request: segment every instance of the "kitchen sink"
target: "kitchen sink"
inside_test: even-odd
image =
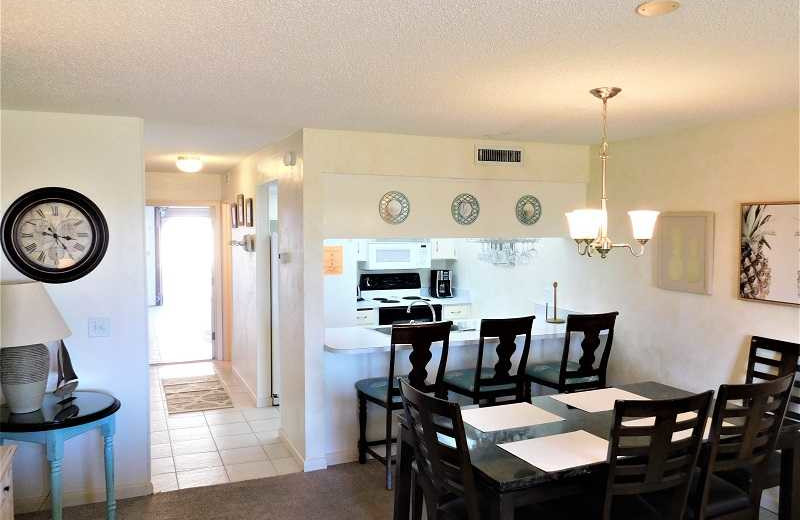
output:
[[[476,330],[476,329],[473,323],[456,323],[454,322],[451,326],[451,331],[462,331],[460,332],[468,331],[472,331]],[[378,332],[385,334],[390,335],[392,331],[392,325],[383,325],[372,329]],[[416,323],[430,323],[430,321],[426,322],[422,321]]]

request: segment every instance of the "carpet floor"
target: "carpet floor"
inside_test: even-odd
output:
[[[287,475],[208,487],[194,488],[117,501],[117,519],[122,520],[183,520],[187,519],[240,520],[313,520],[317,519],[336,520],[360,520],[389,519],[392,515],[393,493],[384,489],[383,465],[373,462],[363,466],[355,463],[332,466],[325,470]],[[105,503],[96,503],[64,509],[63,520],[105,520]],[[49,510],[17,516],[17,520],[46,520],[50,518]]]

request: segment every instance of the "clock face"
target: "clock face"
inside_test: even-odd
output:
[[[61,283],[74,280],[87,274],[97,266],[105,253],[108,240],[107,224],[98,207],[89,199],[77,192],[63,188],[42,188],[23,195],[12,204],[3,216],[2,227],[2,248],[12,265],[30,278],[49,283]]]
[[[36,204],[26,211],[16,223],[16,243],[22,248],[22,252],[30,263],[43,267],[61,269],[66,269],[81,261],[91,250],[93,232],[87,215],[77,207],[63,202],[54,202]]]

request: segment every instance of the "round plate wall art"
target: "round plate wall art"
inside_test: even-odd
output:
[[[524,225],[533,225],[540,219],[542,210],[540,201],[534,195],[524,195],[517,201],[516,208],[516,214],[518,221]]]
[[[475,222],[479,216],[480,208],[478,200],[472,194],[462,193],[455,197],[451,206],[451,213],[455,221],[462,225],[469,225]]]
[[[405,194],[397,191],[391,191],[384,194],[380,200],[379,205],[379,214],[384,221],[391,224],[400,224],[406,220],[410,211],[410,204],[408,199]]]

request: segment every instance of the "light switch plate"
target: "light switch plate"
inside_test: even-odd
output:
[[[111,337],[111,327],[110,318],[106,317],[90,317],[88,321],[88,337]]]

